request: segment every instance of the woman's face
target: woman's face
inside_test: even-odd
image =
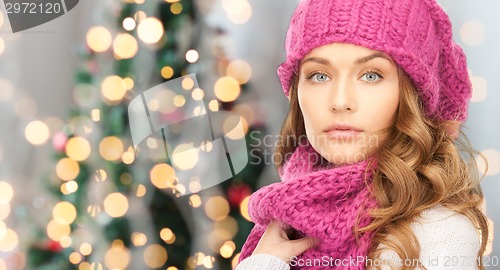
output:
[[[383,53],[354,45],[333,43],[315,49],[303,58],[300,64],[300,72],[298,86],[298,102],[304,117],[304,122],[307,136],[314,149],[330,162],[336,164],[354,163],[364,159],[379,147],[386,139],[388,135],[388,130],[394,123],[399,102],[400,91],[397,66],[390,57]]]

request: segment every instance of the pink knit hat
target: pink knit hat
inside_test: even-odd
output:
[[[392,57],[396,62],[411,78],[418,89],[428,117],[441,120],[452,120],[463,122],[467,119],[468,102],[473,94],[464,51],[452,39],[452,27],[449,18],[440,6],[433,0],[302,0],[298,6],[291,20],[286,39],[286,60],[278,68],[278,75],[284,91],[287,97],[294,74],[298,74],[300,60],[313,49],[331,43],[349,43],[384,52]]]

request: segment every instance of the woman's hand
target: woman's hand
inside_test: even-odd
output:
[[[319,244],[319,239],[308,236],[295,240],[289,240],[289,239],[285,231],[281,228],[279,224],[276,220],[272,220],[261,238],[254,251],[253,254],[264,253],[276,256],[285,261],[289,264],[291,257],[300,255],[308,249],[314,247]]]

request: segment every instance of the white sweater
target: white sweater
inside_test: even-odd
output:
[[[431,270],[451,269],[458,270],[477,270],[477,257],[480,246],[479,236],[478,232],[469,219],[462,215],[442,206],[437,206],[423,212],[420,218],[411,224],[411,228],[419,242],[421,248],[420,255],[420,262],[426,269]],[[349,265],[360,263],[364,264],[364,261],[357,258],[342,261],[324,257],[313,262],[301,261],[291,261],[290,265],[279,258],[268,254],[255,254],[250,256],[237,265],[235,270],[289,270],[291,265],[303,266],[306,270],[308,265],[317,265],[334,268],[345,263]],[[382,265],[383,270],[394,269],[394,266],[400,266],[404,263],[408,265],[417,265],[410,261],[402,261],[394,251],[390,250],[385,250],[381,255],[380,259],[371,261],[372,265]],[[392,263],[393,269],[388,265]],[[367,269],[371,269],[368,264]]]

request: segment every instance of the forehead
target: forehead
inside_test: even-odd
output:
[[[394,60],[387,54],[383,52],[356,45],[345,43],[332,43],[325,45],[321,46],[314,49],[303,57],[301,64],[308,58],[315,57],[324,58],[328,60],[333,60],[337,61],[346,60],[356,61],[357,60],[369,56],[377,56],[373,58],[385,58],[389,61],[394,64]]]

